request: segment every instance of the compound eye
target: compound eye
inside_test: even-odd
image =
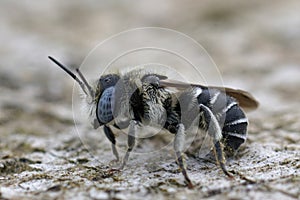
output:
[[[106,89],[105,89],[100,98],[98,102],[96,113],[96,114],[98,121],[104,124],[108,123],[113,120],[114,116],[113,115],[114,106],[115,96],[115,89],[114,87],[110,87]]]

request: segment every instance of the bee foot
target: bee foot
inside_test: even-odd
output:
[[[107,171],[110,173],[120,172],[121,170],[117,168],[112,168]]]
[[[230,180],[235,180],[235,178],[231,173],[227,173],[229,174],[226,174]]]
[[[120,171],[122,171],[124,169],[125,165],[126,164],[122,164],[118,169]]]
[[[187,182],[187,187],[190,189],[194,189],[194,185],[190,182]]]
[[[120,161],[117,159],[113,159],[115,160],[111,160],[109,163],[109,165],[113,166],[119,164]]]

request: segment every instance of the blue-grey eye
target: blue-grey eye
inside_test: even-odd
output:
[[[115,98],[115,87],[112,86],[104,90],[98,102],[97,109],[96,114],[97,112],[97,117],[100,122],[104,124],[108,123],[114,119],[113,114]]]

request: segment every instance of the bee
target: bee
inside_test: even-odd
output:
[[[97,82],[95,89],[91,87],[79,69],[77,68],[78,77],[66,67],[52,57],[48,57],[73,78],[79,85],[86,96],[86,100],[89,107],[89,115],[95,130],[102,125],[106,136],[112,144],[112,151],[116,159],[115,161],[120,161],[119,156],[116,146],[116,141],[115,136],[111,128],[113,126],[118,129],[123,129],[128,127],[128,139],[127,143],[128,147],[122,162],[120,169],[124,168],[135,145],[137,130],[137,126],[144,126],[146,125],[162,127],[174,135],[174,142],[173,146],[175,153],[177,162],[189,189],[194,187],[187,173],[184,161],[183,154],[186,134],[186,130],[190,128],[195,120],[198,121],[198,128],[207,132],[213,140],[213,144],[216,159],[223,172],[229,177],[234,177],[226,170],[225,163],[224,148],[232,152],[237,151],[241,144],[246,141],[248,121],[242,108],[247,109],[254,109],[258,107],[258,103],[252,95],[246,91],[227,88],[215,87],[211,87],[195,84],[186,83],[168,79],[166,76],[148,72],[144,70],[133,70],[123,74],[112,74],[102,75]]]

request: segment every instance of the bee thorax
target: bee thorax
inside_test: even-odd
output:
[[[148,103],[145,106],[145,111],[143,119],[143,124],[148,125],[152,124],[151,125],[163,127],[166,121],[167,115],[166,111],[162,105],[157,103],[150,102],[146,102]]]

